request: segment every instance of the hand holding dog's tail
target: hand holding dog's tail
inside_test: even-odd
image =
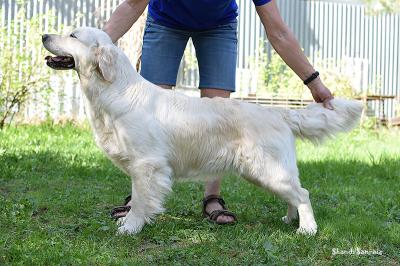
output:
[[[363,107],[361,103],[353,100],[333,99],[331,103],[335,110],[330,110],[325,108],[320,104],[315,103],[310,105],[305,109],[299,110],[289,110],[286,120],[295,135],[300,138],[307,139],[315,143],[320,143],[327,137],[331,137],[340,132],[344,132],[352,130],[359,121]]]

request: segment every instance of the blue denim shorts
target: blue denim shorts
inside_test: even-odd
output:
[[[237,52],[237,22],[230,23],[218,26],[212,29],[201,31],[189,31],[171,28],[158,24],[149,15],[146,24],[143,41],[141,75],[146,79],[153,83],[160,85],[168,85],[175,86],[179,67],[187,42],[191,37],[195,48],[198,62],[200,78],[199,88],[212,88],[225,90],[235,92],[235,83]]]

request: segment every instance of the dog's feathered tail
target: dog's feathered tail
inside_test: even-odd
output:
[[[350,131],[356,126],[359,121],[363,107],[360,102],[352,100],[334,99],[331,102],[335,110],[330,110],[325,108],[319,103],[310,104],[307,108],[300,110],[289,110],[286,117],[286,120],[293,133],[298,137],[312,141],[314,143],[320,143],[327,137],[331,137],[338,133]]]

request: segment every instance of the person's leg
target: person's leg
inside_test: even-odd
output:
[[[170,89],[170,91],[173,87],[174,86],[163,84],[156,84],[159,86],[165,89]]]
[[[220,191],[221,177],[215,177],[207,182],[205,188],[204,197],[206,198],[211,195],[220,195]],[[231,92],[219,89],[209,88],[201,88],[201,97],[207,97],[211,98],[216,97],[220,97],[229,98]],[[223,209],[223,206],[216,200],[214,201],[209,201],[205,207],[205,211],[208,213],[212,213],[214,211]],[[223,214],[217,217],[216,222],[221,224],[234,222],[235,218],[230,215],[223,215]]]
[[[156,23],[149,15],[146,25],[143,39],[142,56],[142,64],[140,74],[149,81],[164,88],[169,89],[176,85],[177,75],[180,63],[190,35],[188,32],[180,30],[173,29]]]
[[[220,97],[229,98],[231,92],[235,91],[235,80],[236,66],[237,50],[236,23],[230,23],[211,30],[195,34],[192,38],[196,51],[199,66],[201,97]],[[213,177],[206,185],[204,196],[206,198],[211,195],[220,195],[220,189],[221,177]],[[221,210],[224,208],[218,200],[207,201],[205,208],[206,213],[210,214],[214,211]],[[235,222],[235,218],[231,215],[222,214],[216,217],[216,222],[222,224]]]

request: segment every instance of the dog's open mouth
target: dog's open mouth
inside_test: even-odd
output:
[[[50,67],[57,70],[64,70],[73,69],[75,66],[75,62],[73,57],[69,56],[48,56],[45,58],[49,67]]]

